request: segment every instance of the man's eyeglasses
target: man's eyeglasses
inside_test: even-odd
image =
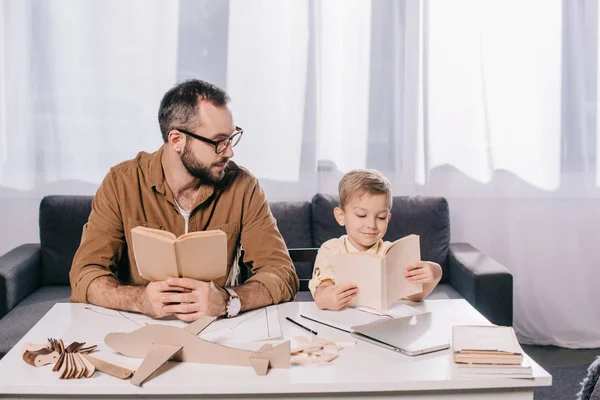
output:
[[[175,128],[182,133],[190,136],[206,143],[214,145],[216,154],[219,154],[225,151],[231,142],[231,147],[235,147],[241,139],[243,134],[243,129],[236,126],[235,130],[232,135],[224,139],[216,141],[206,138],[179,128]]]

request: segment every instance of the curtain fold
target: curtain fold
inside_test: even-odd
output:
[[[42,195],[61,193],[92,194],[109,168],[142,150],[153,151],[162,143],[156,116],[161,96],[177,81],[192,77],[209,80],[229,90],[236,123],[245,129],[244,139],[235,150],[235,160],[258,176],[270,200],[309,200],[315,192],[335,193],[342,173],[354,168],[377,168],[392,180],[395,195],[433,195],[449,199],[453,242],[467,241],[508,267],[515,276],[515,326],[523,342],[579,347],[600,347],[600,314],[597,310],[596,282],[600,282],[600,258],[595,238],[600,236],[600,164],[597,157],[598,25],[600,18],[597,0],[424,0],[330,0],[130,1],[125,8],[120,1],[88,0],[2,0],[0,8],[0,226],[19,227],[0,231],[0,254],[23,242],[37,242],[37,208]]]

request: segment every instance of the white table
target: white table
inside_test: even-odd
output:
[[[534,380],[459,378],[454,370],[450,349],[414,357],[406,356],[359,340],[356,345],[339,351],[340,357],[327,366],[292,366],[288,369],[271,369],[266,376],[257,376],[252,368],[188,363],[169,363],[166,370],[140,387],[102,373],[97,373],[90,379],[60,380],[50,366],[36,368],[25,363],[21,358],[20,350],[23,343],[44,343],[49,337],[62,338],[67,344],[75,340],[99,344],[99,357],[134,366],[141,364],[141,359],[130,359],[114,353],[102,342],[106,333],[138,328],[129,321],[115,318],[113,323],[98,323],[99,318],[84,305],[60,303],[54,306],[0,362],[0,397],[37,399],[55,397],[74,399],[94,397],[119,399],[132,397],[177,398],[190,398],[194,397],[228,399],[233,398],[349,398],[356,399],[365,398],[442,399],[533,399],[533,387],[551,385],[551,376],[532,360]],[[279,317],[284,337],[307,336],[307,332],[284,320],[289,316],[316,330],[319,337],[336,340],[352,340],[350,334],[299,318],[303,303],[287,303],[278,306]],[[428,300],[416,307],[432,311],[447,313],[458,324],[489,323],[464,300]]]

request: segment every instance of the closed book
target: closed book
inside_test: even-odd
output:
[[[458,376],[462,377],[485,378],[510,378],[533,379],[533,372],[530,363],[525,357],[520,365],[491,365],[469,364],[457,364],[457,370]]]
[[[453,326],[452,331],[452,344],[454,360],[456,363],[469,364],[515,365],[521,365],[523,362],[523,353],[512,327],[496,326],[491,325],[489,326]]]

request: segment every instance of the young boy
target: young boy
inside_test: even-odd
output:
[[[367,252],[384,255],[391,243],[381,240],[386,233],[391,214],[392,198],[390,182],[377,170],[354,170],[347,173],[341,180],[338,187],[340,206],[334,209],[334,215],[338,223],[346,228],[347,235],[323,243],[316,258],[313,274],[309,286],[317,306],[322,309],[337,310],[344,308],[351,299],[357,295],[358,289],[355,284],[346,284],[336,285],[331,258],[336,254],[354,252]],[[404,276],[413,283],[423,284],[423,292],[406,298],[412,301],[421,301],[430,294],[441,279],[442,273],[440,265],[433,262],[421,261],[405,266]]]

